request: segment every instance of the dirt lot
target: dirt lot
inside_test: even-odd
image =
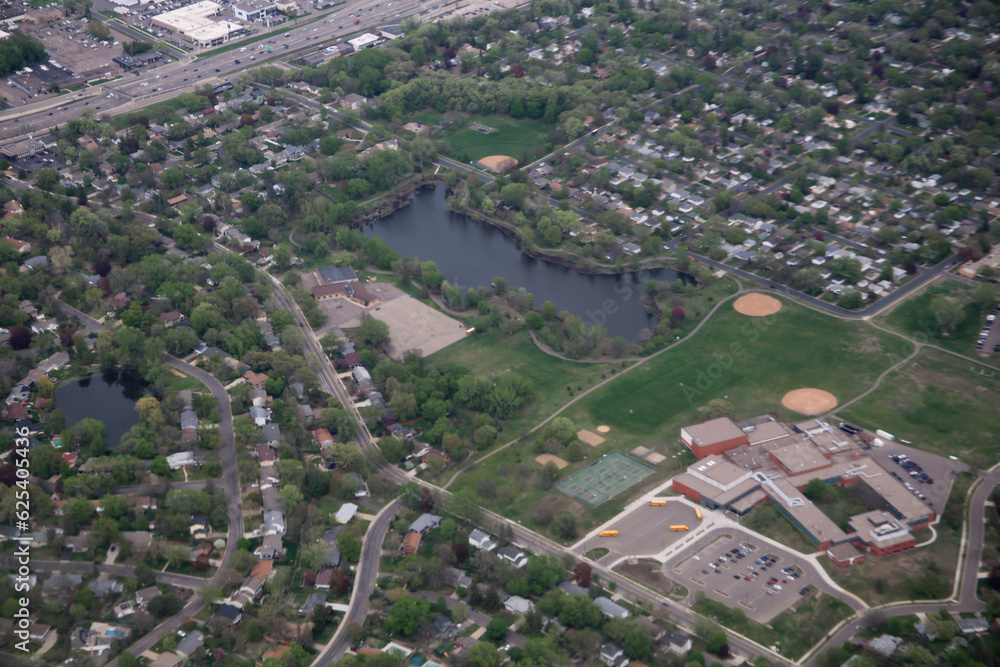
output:
[[[320,306],[328,316],[327,324],[316,335],[320,335],[333,328],[348,329],[360,327],[362,314],[366,313],[389,324],[391,341],[390,356],[401,360],[407,351],[414,351],[425,357],[465,337],[466,328],[464,324],[411,297],[406,293],[392,285],[375,282],[366,285],[367,289],[379,298],[378,302],[366,308],[345,299],[332,299],[321,302]],[[310,286],[316,282],[304,276],[304,283]]]
[[[760,623],[766,624],[804,597],[799,592],[807,586],[814,590],[821,579],[811,564],[807,564],[793,552],[768,546],[758,547],[752,536],[739,531],[719,530],[699,539],[696,545],[684,551],[665,567],[667,576],[690,589],[691,593],[701,590],[710,598],[744,610],[747,616]],[[743,544],[751,549],[742,559],[733,560],[731,550]],[[775,564],[766,569],[756,562],[764,555],[775,559]],[[793,568],[799,576],[793,580],[781,570],[787,567]],[[777,584],[769,586],[768,581],[772,577],[778,580]],[[720,564],[717,559],[723,555],[728,559]]]

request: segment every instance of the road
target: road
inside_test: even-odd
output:
[[[351,623],[363,624],[368,612],[370,598],[374,590],[381,560],[382,545],[393,520],[402,506],[400,500],[395,500],[380,511],[376,518],[370,525],[366,533],[350,599],[350,607],[341,621],[334,635],[312,663],[312,667],[318,667],[336,662],[351,646],[346,634],[346,627]]]

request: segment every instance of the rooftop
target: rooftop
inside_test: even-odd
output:
[[[830,467],[831,463],[809,442],[800,442],[770,451],[770,456],[782,466],[789,474],[793,475],[820,468]]]
[[[684,427],[684,431],[690,436],[694,444],[701,446],[706,446],[742,437],[746,434],[728,417],[721,417],[701,423]]]

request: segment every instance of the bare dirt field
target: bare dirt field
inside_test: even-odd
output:
[[[568,464],[566,461],[557,456],[550,454],[543,454],[535,457],[535,460],[542,465],[545,465],[550,462],[555,464],[560,469],[565,468]]]
[[[786,393],[782,399],[782,404],[786,407],[799,413],[811,416],[820,414],[834,409],[838,403],[836,397],[832,394],[823,390],[811,388],[802,388]]]
[[[330,316],[325,329],[335,327],[351,329],[360,326],[362,314],[366,313],[387,323],[390,329],[390,356],[400,360],[408,351],[415,351],[425,357],[465,337],[465,325],[425,304],[392,285],[375,282],[366,285],[367,290],[378,297],[379,301],[366,308],[345,299],[332,299],[322,302],[323,310]]]
[[[584,429],[577,432],[577,437],[580,441],[593,447],[597,447],[605,441],[604,438],[588,430]]]
[[[734,302],[734,309],[738,312],[745,315],[759,317],[771,315],[781,310],[782,306],[781,302],[774,298],[763,294],[755,293],[751,293],[741,297]]]

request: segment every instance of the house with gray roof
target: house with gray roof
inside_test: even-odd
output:
[[[118,594],[124,591],[124,585],[119,581],[112,579],[98,579],[88,583],[88,587],[98,599],[102,599],[109,595]]]
[[[424,534],[430,530],[439,527],[442,521],[442,517],[435,515],[425,513],[412,522],[408,528],[408,532],[412,532]]]
[[[307,598],[304,604],[299,608],[299,613],[305,615],[311,614],[317,607],[326,603],[326,595],[323,593],[312,593]]]
[[[174,650],[178,654],[185,658],[189,658],[197,651],[203,647],[204,643],[204,635],[200,632],[195,630],[188,633],[177,645]]]
[[[610,598],[601,596],[594,599],[594,603],[601,609],[602,614],[609,618],[627,618],[629,614],[628,610],[614,602]]]

